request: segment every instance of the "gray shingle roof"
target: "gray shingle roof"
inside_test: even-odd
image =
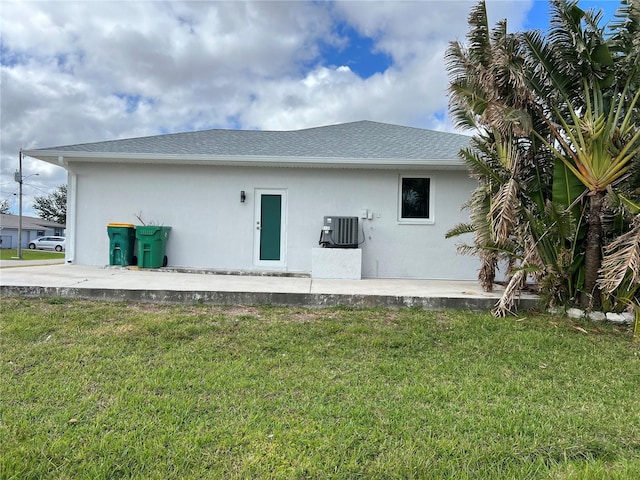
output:
[[[360,121],[349,123],[290,131],[223,130],[219,129],[99,142],[31,150],[25,154],[39,158],[57,152],[61,155],[67,152],[120,156],[125,155],[148,155],[150,159],[157,155],[177,155],[218,157],[325,158],[435,160],[458,164],[458,150],[469,145],[469,136],[369,121]]]
[[[61,228],[65,228],[65,225],[40,218],[27,216],[22,216],[22,228],[25,230],[35,230]],[[13,229],[17,229],[19,226],[19,216],[10,214],[0,214],[0,228]]]

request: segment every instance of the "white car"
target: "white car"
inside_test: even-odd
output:
[[[43,237],[39,237],[28,244],[28,248],[31,249],[54,250],[58,252],[61,252],[65,250],[65,243],[66,245],[65,237],[55,236],[47,236]]]

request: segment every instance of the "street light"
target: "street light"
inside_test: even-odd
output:
[[[19,154],[19,170],[15,172],[14,177],[15,181],[19,183],[19,214],[18,237],[17,258],[22,260],[22,220],[23,202],[22,204],[23,197],[23,193],[22,188],[24,180],[32,176],[39,175],[38,173],[33,174],[23,177],[22,160],[23,158],[22,149],[20,149]]]

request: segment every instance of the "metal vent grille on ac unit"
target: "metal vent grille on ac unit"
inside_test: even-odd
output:
[[[333,248],[357,248],[358,244],[358,217],[332,216],[324,216],[324,224],[319,243],[324,247]]]

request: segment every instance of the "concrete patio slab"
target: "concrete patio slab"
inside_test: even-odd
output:
[[[313,279],[309,277],[267,276],[184,273],[163,269],[138,269],[134,267],[101,267],[64,264],[46,265],[30,265],[12,269],[0,263],[0,294],[5,295],[51,296],[174,303],[260,304],[290,305],[316,307],[343,305],[352,306],[419,307],[429,309],[455,308],[477,310],[485,310],[493,307],[502,293],[501,286],[491,293],[483,292],[475,281],[388,279],[341,280],[333,279]],[[537,296],[524,294],[517,305],[519,309],[536,308]]]

